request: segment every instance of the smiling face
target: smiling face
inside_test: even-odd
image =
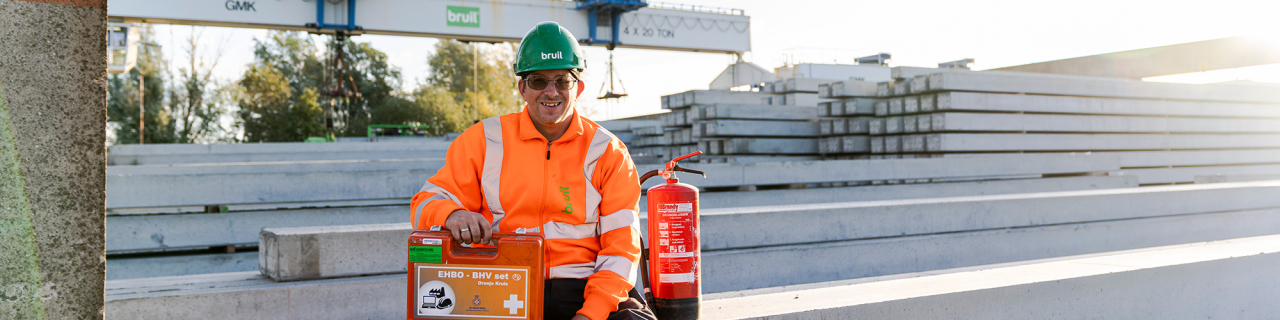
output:
[[[568,129],[576,104],[576,100],[584,89],[584,84],[580,80],[576,81],[573,86],[567,90],[559,90],[555,84],[555,79],[560,77],[573,78],[572,74],[566,69],[534,71],[527,75],[518,84],[522,98],[528,103],[529,113],[532,121],[541,133],[550,141],[554,141]],[[527,80],[536,76],[545,77],[549,82],[546,87],[541,90],[536,90],[530,87]]]

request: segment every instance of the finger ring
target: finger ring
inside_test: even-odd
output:
[[[464,228],[460,229],[461,232],[465,232],[469,231],[469,228]]]

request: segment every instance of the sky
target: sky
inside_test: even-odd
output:
[[[890,66],[935,66],[939,62],[975,58],[974,69],[978,70],[1181,43],[1245,35],[1275,38],[1280,44],[1280,20],[1273,17],[1280,9],[1280,1],[1095,1],[1091,0],[1053,1],[1000,0],[980,1],[845,1],[670,0],[678,3],[740,9],[751,19],[751,50],[743,59],[771,70],[791,61],[818,63],[846,62],[856,57],[885,52],[894,55]],[[729,54],[693,53],[621,48],[614,50],[615,71],[630,96],[619,100],[604,101],[593,99],[606,82],[607,49],[587,46],[587,89],[583,96],[584,108],[598,110],[590,117],[601,120],[661,112],[660,96],[704,88],[736,58]],[[208,57],[220,49],[222,53],[214,76],[225,83],[238,80],[252,60],[253,40],[265,38],[266,30],[228,28],[155,25],[157,43],[162,44],[174,68],[187,63],[186,53],[176,49],[195,31],[201,34],[200,41]],[[428,75],[427,56],[438,39],[415,37],[363,35],[352,38],[387,53],[390,62],[403,73],[403,91],[411,90]],[[1280,64],[1166,77],[1151,80],[1198,83],[1244,80],[1280,83]],[[314,36],[321,43],[325,36]]]

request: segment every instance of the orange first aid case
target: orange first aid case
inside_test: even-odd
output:
[[[465,247],[455,242],[448,231],[436,231],[416,230],[408,239],[407,319],[515,319],[542,320],[543,292],[544,282],[543,239],[540,235],[528,234],[497,233],[493,235],[497,242],[496,247]]]

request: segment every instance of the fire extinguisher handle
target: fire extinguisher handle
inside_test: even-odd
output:
[[[645,181],[652,177],[660,175],[660,171],[658,170],[652,170],[642,175],[639,179],[640,184],[644,184]]]
[[[685,168],[678,166],[676,166],[672,169],[675,171],[681,171],[700,175],[704,177],[705,179],[706,175],[705,172],[704,172],[697,170]]]

